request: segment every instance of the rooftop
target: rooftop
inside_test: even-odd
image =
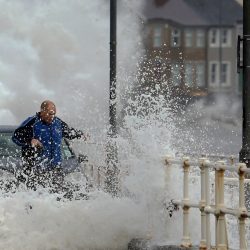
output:
[[[242,6],[235,0],[147,0],[145,6],[143,13],[146,19],[164,19],[171,20],[178,23],[185,25],[191,26],[210,25],[234,25],[238,21],[243,19],[243,10]]]

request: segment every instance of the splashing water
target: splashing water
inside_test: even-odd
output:
[[[58,115],[72,125],[89,128],[93,140],[98,142],[101,148],[105,143],[99,134],[106,133],[108,102],[108,1],[77,1],[35,1],[23,1],[1,2],[1,11],[0,15],[2,35],[0,40],[1,48],[1,100],[1,120],[3,124],[18,124],[27,116],[36,112],[41,101],[48,98],[54,100],[58,107]],[[144,140],[149,147],[150,140],[159,136],[153,133],[153,129],[159,126],[155,123],[154,128],[145,125],[143,129],[133,128],[127,119],[127,124],[131,129],[132,141],[123,136],[118,137],[119,155],[123,173],[130,166],[130,171],[139,171],[142,175],[136,187],[136,178],[127,179],[127,184],[122,187],[123,192],[128,194],[121,198],[114,199],[102,191],[92,191],[88,193],[89,199],[75,199],[71,200],[63,199],[62,194],[54,194],[45,189],[34,192],[22,188],[13,193],[2,192],[0,201],[1,205],[1,217],[0,230],[2,237],[0,249],[106,249],[126,249],[128,242],[135,237],[145,237],[148,225],[144,198],[140,198],[143,180],[148,180],[152,169],[148,169],[148,173],[143,175],[143,168],[147,169],[152,162],[149,154],[146,162],[141,161],[137,169],[138,157],[145,156],[147,148],[142,147]],[[123,22],[123,30],[118,31],[118,39],[127,43],[120,42],[117,49],[121,51],[119,63],[120,68],[129,63],[131,68],[127,67],[126,72],[131,71],[132,65],[131,61],[137,62],[135,56],[129,59],[128,53],[135,54],[131,48],[135,46],[134,34],[138,28],[128,29],[135,18],[124,4],[119,12],[119,22]],[[97,164],[103,164],[104,155],[101,150],[91,149],[89,153]],[[135,154],[130,154],[133,148],[137,148]],[[9,179],[4,172],[2,178]],[[135,123],[135,116],[129,120]],[[81,183],[84,191],[84,179]],[[96,155],[96,150],[101,155]],[[135,2],[133,7],[139,4]]]
[[[118,6],[118,42],[119,60],[118,91],[119,101],[118,105],[119,121],[119,134],[116,140],[119,160],[121,195],[115,199],[100,189],[90,189],[87,194],[89,199],[77,199],[77,193],[72,200],[63,197],[63,193],[55,194],[46,189],[40,189],[35,192],[21,188],[14,193],[1,191],[0,204],[0,232],[1,236],[0,249],[36,250],[113,249],[126,249],[129,241],[137,237],[153,237],[157,242],[164,239],[171,243],[180,244],[181,230],[179,220],[180,214],[173,213],[173,219],[169,218],[163,203],[168,199],[181,197],[181,172],[165,173],[163,157],[166,153],[175,153],[178,142],[175,136],[182,131],[177,128],[178,122],[171,109],[168,97],[161,93],[158,83],[152,90],[132,98],[128,97],[134,85],[143,84],[143,79],[138,80],[133,73],[140,54],[139,20],[136,10],[142,7],[140,1],[126,0]],[[90,131],[93,142],[88,144],[74,142],[75,149],[89,155],[90,163],[103,169],[105,165],[106,127],[108,119],[108,62],[109,38],[108,1],[82,1],[78,0],[70,1],[38,1],[19,0],[8,1],[0,0],[0,25],[2,33],[0,40],[0,55],[1,75],[0,84],[1,102],[0,116],[2,124],[18,124],[27,116],[36,112],[41,101],[48,98],[54,100],[58,107],[58,115],[70,124]],[[86,194],[87,179],[83,176],[68,176],[70,182],[80,185],[80,191]],[[1,177],[6,180],[12,177],[3,173]],[[196,229],[191,234],[197,234]]]

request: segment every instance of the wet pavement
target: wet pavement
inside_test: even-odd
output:
[[[133,239],[128,245],[128,250],[185,250],[183,249],[196,250],[200,248],[196,246],[193,246],[189,248],[186,248],[178,246],[172,245],[156,245],[151,243],[150,240],[140,239]]]

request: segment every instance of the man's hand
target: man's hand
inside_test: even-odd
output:
[[[81,140],[82,138],[85,142],[86,141],[90,140],[90,135],[87,133],[85,133],[81,135]]]
[[[31,146],[37,148],[42,148],[43,147],[42,143],[38,140],[33,138],[31,141]]]
[[[77,133],[75,138],[84,140],[85,141],[89,140],[90,139],[90,135],[86,132],[84,132],[80,130],[79,130],[75,133]]]

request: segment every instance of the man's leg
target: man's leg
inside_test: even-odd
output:
[[[16,180],[17,180],[17,184],[18,186],[22,183],[26,185],[29,189],[30,188],[34,189],[34,182],[33,178],[34,172],[34,162],[30,160],[24,160],[23,163],[22,168],[17,170],[15,174]]]
[[[64,182],[64,179],[65,175],[61,167],[60,166],[56,166],[55,168],[54,166],[50,172],[51,184],[52,188],[55,188],[55,192],[56,191],[62,190]]]

